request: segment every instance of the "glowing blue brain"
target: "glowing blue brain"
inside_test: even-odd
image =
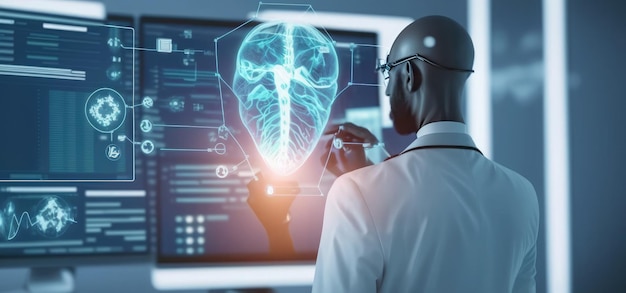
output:
[[[279,175],[287,175],[296,171],[306,160],[314,149],[329,118],[331,106],[335,98],[337,89],[338,65],[337,55],[332,42],[314,27],[306,25],[275,22],[258,25],[244,39],[237,55],[236,68],[233,84],[233,89],[240,100],[240,117],[268,166]]]

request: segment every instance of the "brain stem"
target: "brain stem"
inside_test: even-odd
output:
[[[290,128],[291,120],[291,103],[289,91],[290,85],[295,67],[295,57],[292,31],[294,27],[286,25],[284,54],[283,64],[274,66],[274,79],[277,92],[280,117],[280,132],[278,144],[277,160],[279,161],[281,166],[287,166],[290,160],[289,157]]]

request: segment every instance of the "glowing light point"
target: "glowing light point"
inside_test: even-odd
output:
[[[269,185],[266,188],[266,194],[268,195],[272,195],[274,194],[274,190],[273,186]]]
[[[426,36],[423,41],[425,47],[429,48],[433,48],[436,44],[436,39],[432,36]]]

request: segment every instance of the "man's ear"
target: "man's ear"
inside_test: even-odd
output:
[[[421,70],[411,62],[409,61],[410,62],[406,62],[405,68],[407,75],[405,80],[405,84],[406,88],[409,92],[413,92],[418,90],[420,88],[422,81],[422,77]]]

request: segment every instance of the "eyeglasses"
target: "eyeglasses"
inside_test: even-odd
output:
[[[471,69],[462,69],[450,67],[442,65],[423,56],[418,53],[417,54],[407,57],[398,60],[393,62],[386,62],[386,60],[378,59],[378,64],[376,68],[377,71],[381,72],[384,78],[385,82],[389,79],[389,73],[391,69],[401,64],[412,60],[417,59],[430,65],[438,68],[451,71],[462,72],[468,72],[472,73],[475,71]],[[387,56],[387,60],[390,58]]]

